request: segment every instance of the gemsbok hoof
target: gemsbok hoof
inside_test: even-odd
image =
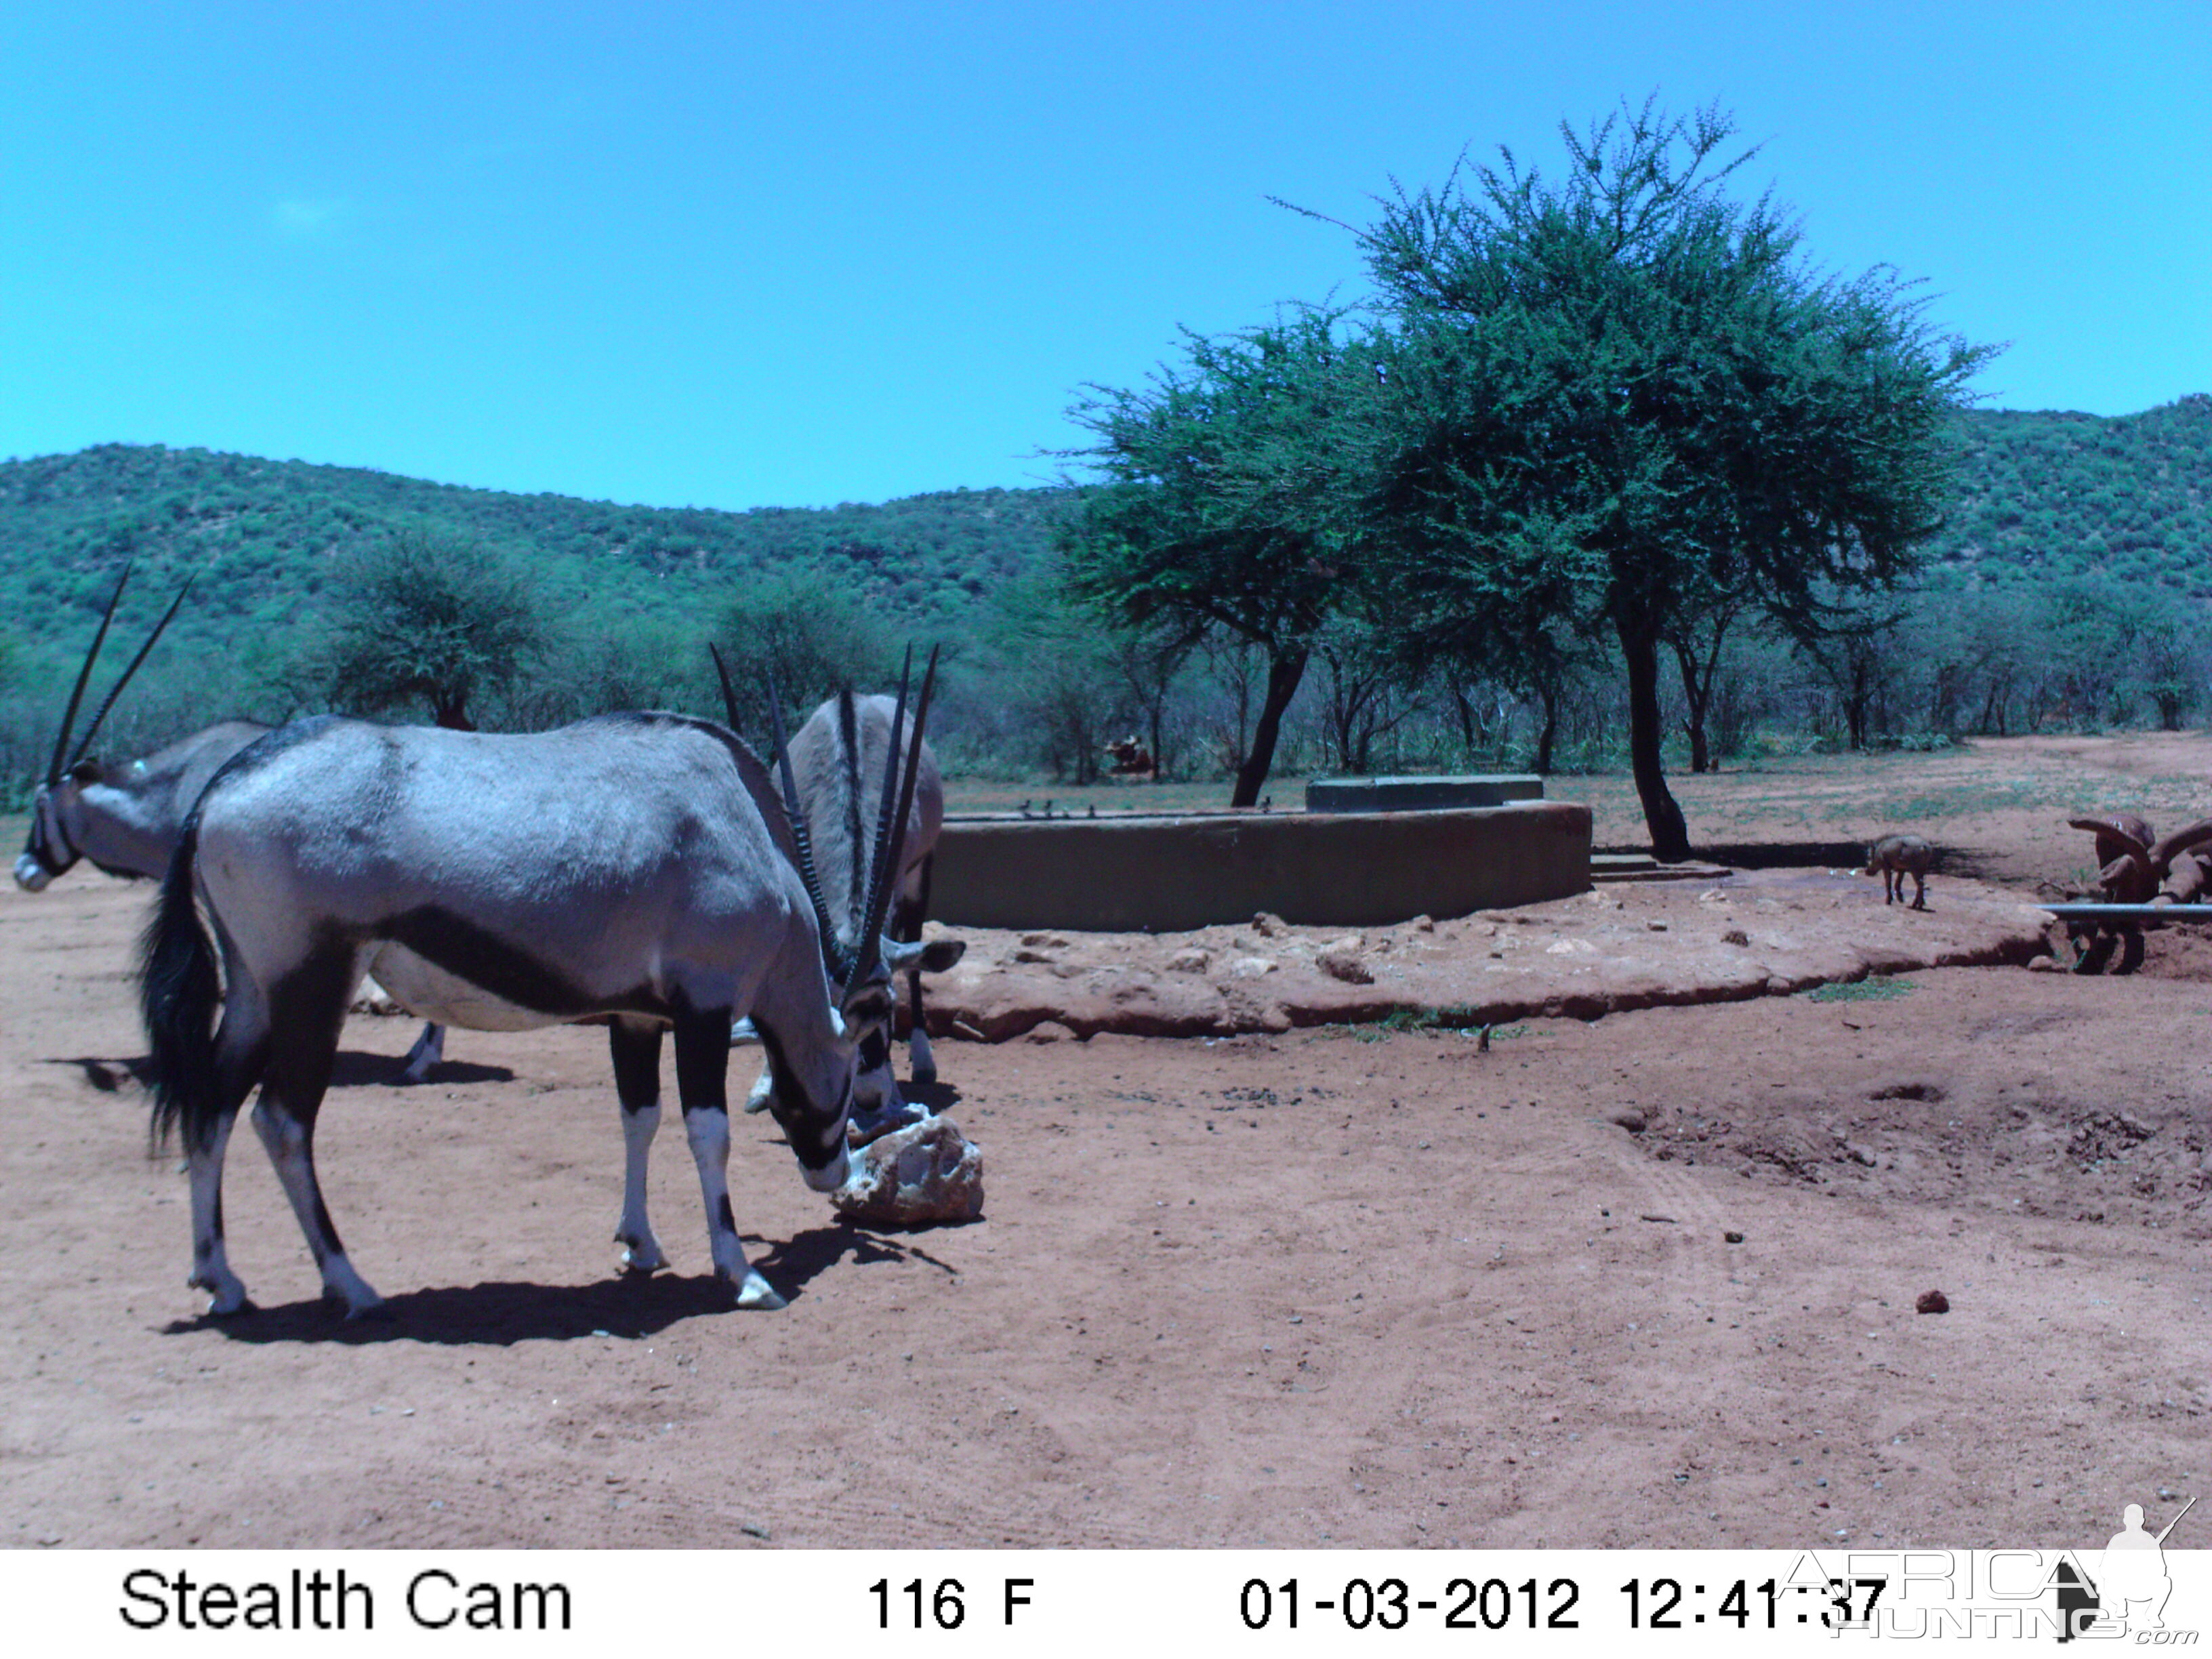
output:
[[[626,1273],[641,1276],[650,1275],[667,1267],[667,1260],[656,1244],[642,1244],[617,1236],[616,1242],[623,1245],[622,1257]]]
[[[204,1311],[206,1316],[211,1317],[225,1317],[253,1310],[253,1305],[240,1285],[222,1290],[199,1280],[189,1281],[191,1288],[210,1290],[214,1291]]]
[[[350,1297],[335,1289],[326,1288],[320,1299],[325,1305],[339,1312],[347,1322],[359,1321],[389,1322],[393,1316],[382,1298],[371,1292],[364,1297]]]
[[[772,1310],[786,1309],[788,1302],[757,1271],[749,1271],[743,1285],[738,1291],[736,1304],[739,1309]]]

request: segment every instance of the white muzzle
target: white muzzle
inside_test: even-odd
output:
[[[801,1165],[803,1177],[810,1188],[818,1192],[834,1192],[843,1187],[849,1178],[849,1156],[846,1148],[841,1146],[836,1157],[829,1164],[819,1170],[812,1170]]]

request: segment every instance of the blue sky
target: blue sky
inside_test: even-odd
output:
[[[1348,234],[1268,204],[1274,194],[1358,224],[1389,184],[1438,181],[1463,148],[1552,162],[1558,129],[1655,92],[1674,111],[1718,100],[1764,149],[1742,177],[1794,208],[1820,264],[1848,273],[1883,263],[1929,283],[1937,321],[1973,340],[2011,343],[1979,382],[1994,406],[2132,412],[2212,384],[2212,4],[1648,4],[889,5],[467,4],[9,3],[0,19],[0,458],[56,453],[103,441],[159,442],[378,468],[446,482],[660,505],[804,506],[1052,479],[1082,384],[1132,385],[1174,349],[1178,325],[1218,332],[1266,320],[1279,302],[1358,295],[1361,271]]]

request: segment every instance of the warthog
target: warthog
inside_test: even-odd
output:
[[[1932,864],[1933,849],[1923,837],[1909,834],[1886,836],[1869,847],[1866,866],[1859,872],[1863,875],[1883,874],[1886,904],[1902,901],[1904,877],[1909,873],[1916,884],[1912,908],[1925,910],[1925,877]]]

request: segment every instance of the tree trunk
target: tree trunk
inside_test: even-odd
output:
[[[1562,699],[1562,689],[1557,683],[1547,683],[1538,686],[1538,696],[1541,710],[1541,722],[1535,750],[1534,769],[1539,775],[1548,776],[1553,770],[1553,753],[1559,721],[1559,705]]]
[[[1848,747],[1854,752],[1866,750],[1869,734],[1869,713],[1875,692],[1870,676],[1860,662],[1854,660],[1850,663],[1850,679],[1844,702],[1848,734]]]
[[[1471,757],[1476,750],[1475,720],[1471,697],[1467,695],[1466,688],[1454,683],[1449,688],[1462,738],[1463,747]]]
[[[1234,808],[1256,805],[1272,766],[1282,716],[1297,690],[1310,654],[1304,647],[1278,653],[1270,659],[1266,696],[1253,736],[1252,747],[1239,770],[1231,805]]]
[[[1630,696],[1632,769],[1646,817],[1655,857],[1663,862],[1682,862],[1691,855],[1685,820],[1664,780],[1662,757],[1664,730],[1659,693],[1660,670],[1656,630],[1621,620],[1616,623],[1627,667]]]
[[[1691,744],[1692,774],[1703,774],[1711,769],[1705,720],[1711,688],[1709,677],[1701,687],[1698,665],[1692,652],[1678,641],[1674,647],[1678,659],[1686,701],[1686,712],[1683,723]]]

